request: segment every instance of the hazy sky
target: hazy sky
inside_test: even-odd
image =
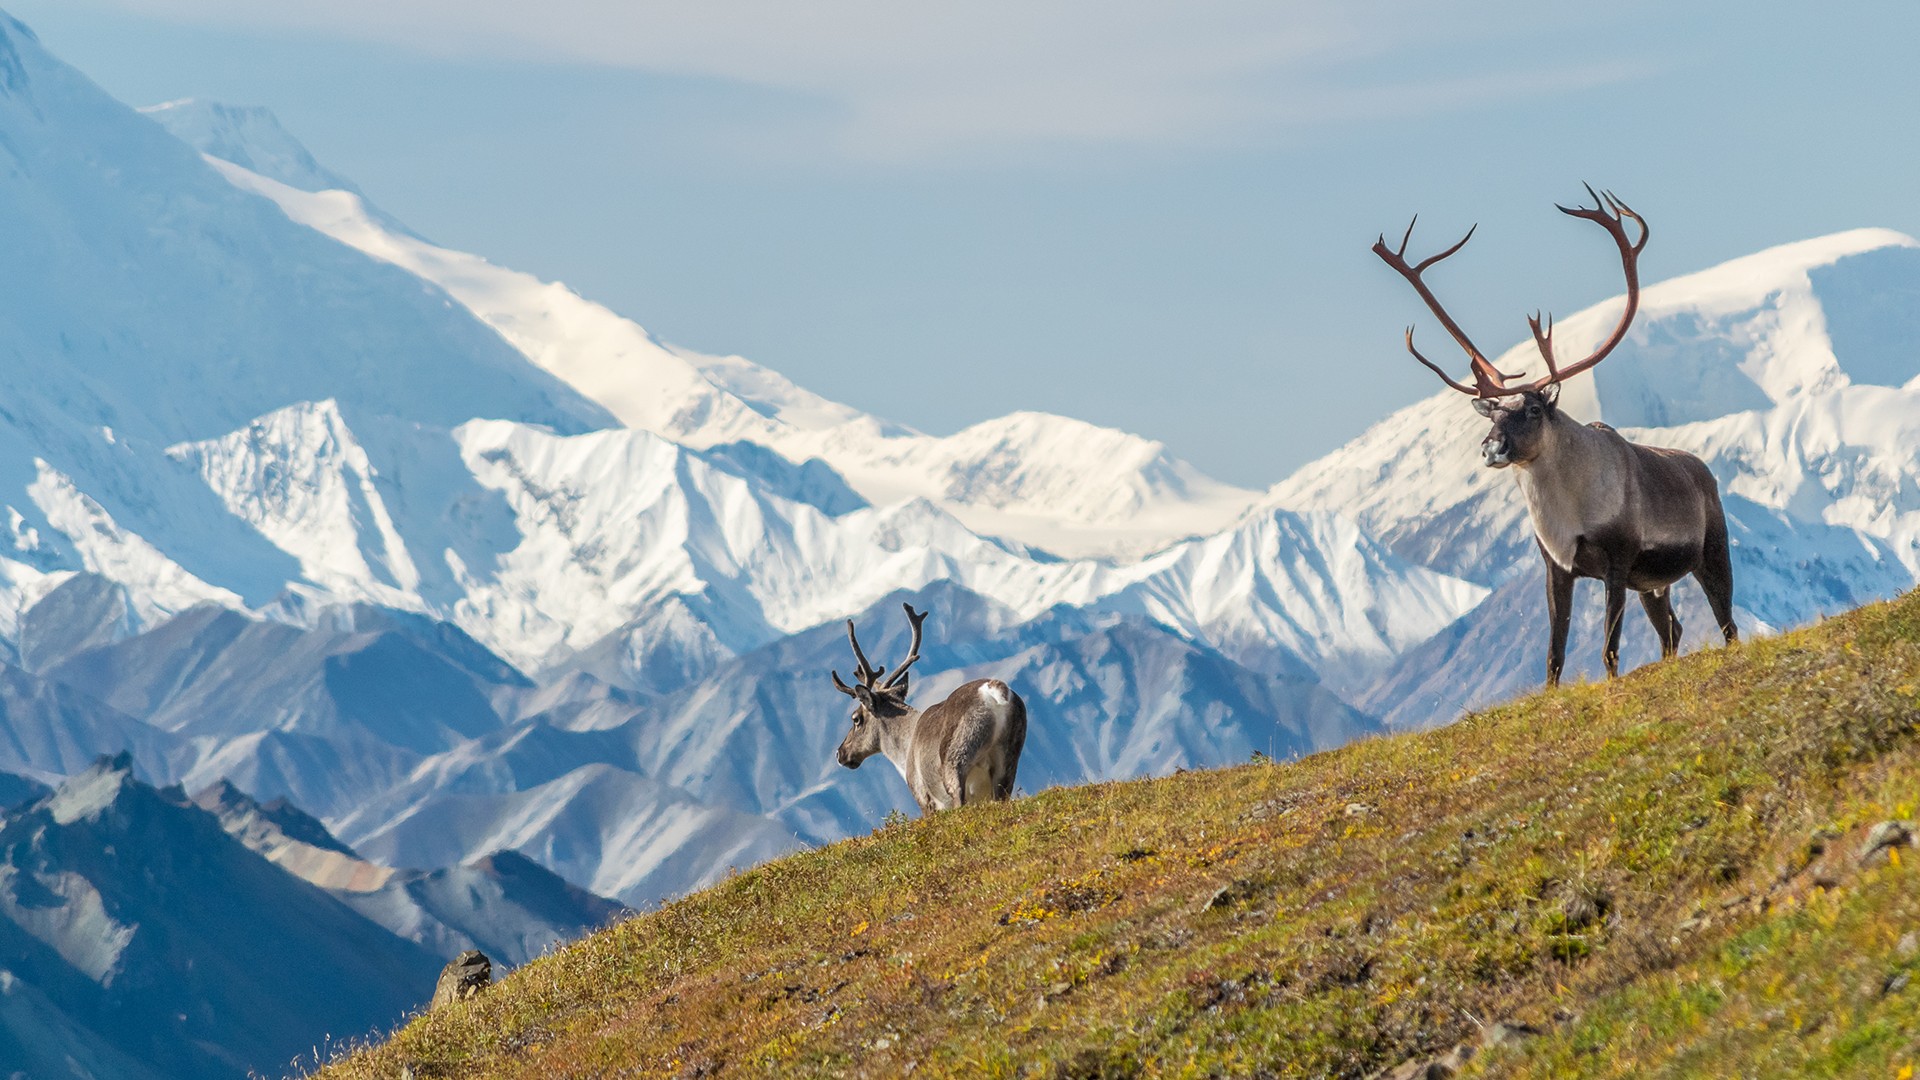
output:
[[[1552,212],[1587,180],[1615,189],[1652,221],[1643,274],[1655,281],[1776,243],[1867,224],[1920,233],[1919,4],[1575,4],[1354,0],[1343,3],[984,0],[933,6],[894,0],[664,4],[602,0],[0,0],[57,52],[133,105],[189,96],[267,106],[330,167],[355,179],[376,202],[435,241],[567,283],[680,344],[755,358],[824,394],[936,433],[1020,408],[1060,412],[1150,435],[1221,478],[1262,487],[1438,384],[1401,351],[1400,329],[1417,318],[1437,352],[1444,343],[1409,290],[1367,251],[1375,235],[1423,214],[1414,248],[1433,251],[1478,220],[1481,233],[1432,282],[1485,348],[1511,345],[1535,306],[1566,313],[1619,291],[1618,264],[1600,231]]]

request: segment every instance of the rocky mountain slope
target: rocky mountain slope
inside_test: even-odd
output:
[[[485,952],[497,969],[516,967],[558,945],[609,924],[628,913],[623,906],[574,887],[540,865],[510,851],[497,851],[463,865],[428,871],[399,869],[368,862],[329,833],[323,824],[281,799],[262,803],[223,781],[193,796],[193,804],[213,814],[227,833],[287,872],[324,889],[360,915],[448,960],[472,948]]]
[[[323,891],[278,868],[224,833],[212,815],[136,780],[125,756],[79,771],[55,792],[0,816],[0,1048],[12,1043],[7,1063],[61,1063],[34,1076],[217,1078],[278,1069],[328,1035],[347,1039],[391,1026],[428,995],[443,959],[358,915]]]

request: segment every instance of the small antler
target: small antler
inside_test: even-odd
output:
[[[853,620],[849,619],[847,623],[848,637],[857,661],[855,672],[857,681],[864,685],[871,687],[885,669],[872,667],[858,642]]]
[[[1412,266],[1406,262],[1405,253],[1417,216],[1409,224],[1397,249],[1389,249],[1382,233],[1371,250],[1408,281],[1460,347],[1469,355],[1475,386],[1468,387],[1452,379],[1443,369],[1420,353],[1413,343],[1413,326],[1406,330],[1406,346],[1415,359],[1438,375],[1453,389],[1478,397],[1488,397],[1499,393],[1507,377],[1497,371],[1468,337],[1427,286],[1422,277],[1424,270],[1462,250],[1477,228],[1477,224],[1459,241],[1450,247]]]
[[[853,621],[847,620],[848,637],[857,661],[855,675],[857,683],[869,689],[882,690],[905,686],[908,670],[919,658],[919,649],[922,639],[922,626],[929,613],[925,612],[916,613],[910,604],[903,604],[912,629],[912,637],[907,657],[893,669],[892,674],[883,682],[879,681],[887,669],[871,665],[858,642]],[[835,686],[840,692],[857,697],[856,690],[842,681],[835,669],[831,674]]]
[[[922,639],[922,625],[930,612],[916,613],[910,604],[902,604],[911,625],[912,633],[908,656],[896,666],[892,675],[881,688],[890,688],[903,682],[910,666],[920,658],[919,650]]]
[[[830,674],[835,687],[841,692],[849,696],[856,697],[858,696],[855,690],[842,681],[837,672],[837,669],[832,669]]]
[[[853,621],[850,618],[847,622],[848,637],[857,661],[854,673],[857,683],[868,688],[873,687],[883,670],[872,667],[858,642]],[[856,691],[841,680],[836,669],[830,672],[834,685],[840,692],[857,697]]]

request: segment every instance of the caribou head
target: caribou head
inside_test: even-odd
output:
[[[1530,464],[1544,452],[1552,430],[1551,416],[1557,407],[1558,384],[1554,383],[1539,391],[1525,391],[1513,398],[1475,398],[1474,405],[1477,411],[1492,421],[1492,427],[1480,444],[1480,450],[1485,465],[1491,469]]]
[[[926,611],[916,613],[910,604],[903,604],[913,633],[907,657],[882,681],[887,669],[872,666],[858,642],[853,620],[847,620],[848,637],[856,658],[855,683],[849,687],[834,670],[830,673],[835,687],[855,700],[850,729],[840,745],[836,757],[840,765],[857,769],[866,759],[883,750],[883,732],[916,712],[906,703],[910,680],[909,669],[918,659]]]

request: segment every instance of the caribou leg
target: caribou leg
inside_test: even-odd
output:
[[[1618,677],[1619,643],[1622,629],[1626,588],[1624,582],[1611,575],[1606,580],[1606,622],[1604,662],[1609,679]]]
[[[1659,589],[1639,593],[1641,603],[1661,642],[1662,659],[1671,658],[1678,654],[1682,633],[1682,628],[1671,602],[1670,589]]]
[[[944,768],[944,782],[949,792],[954,807],[959,807],[967,804],[966,777],[957,763],[949,763]]]
[[[1007,800],[1012,797],[1019,757],[1023,748],[1027,723],[1024,701],[1016,696],[1011,703],[1012,713],[1009,719],[1010,726],[1006,743],[997,761],[999,767],[995,774],[994,785],[994,799]]]
[[[1570,627],[1574,576],[1572,572],[1559,566],[1542,550],[1547,569],[1547,592],[1548,610],[1551,627],[1546,686],[1550,689],[1558,686],[1565,659],[1566,647]]]
[[[1738,632],[1732,614],[1733,579],[1728,538],[1723,517],[1716,515],[1709,523],[1700,565],[1694,575],[1703,588],[1717,624],[1728,644],[1738,642]]]

